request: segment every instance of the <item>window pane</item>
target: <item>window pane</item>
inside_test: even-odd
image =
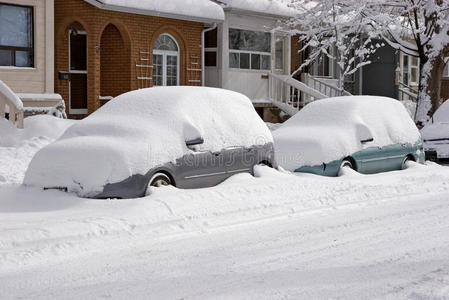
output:
[[[178,51],[178,47],[176,43],[170,36],[166,34],[161,34],[157,39],[154,44],[154,50],[163,50],[174,51]]]
[[[217,63],[217,53],[214,51],[208,51],[206,52],[205,53],[205,66],[216,67]]]
[[[261,56],[262,60],[261,69],[265,70],[269,70],[271,67],[271,56],[267,55],[263,55]]]
[[[240,69],[249,69],[250,57],[248,53],[240,53]]]
[[[15,51],[16,55],[15,60],[16,58],[15,66],[20,67],[31,67],[31,62],[30,55],[28,51]]]
[[[261,65],[260,61],[261,59],[260,60],[261,55],[259,54],[251,54],[251,69],[259,70]]]
[[[283,69],[283,52],[284,44],[283,40],[277,40],[275,46],[275,67],[276,69],[281,70]]]
[[[411,82],[416,83],[418,82],[418,71],[416,67],[413,67],[411,70]]]
[[[163,84],[163,72],[162,68],[163,60],[163,56],[161,55],[153,55],[153,85],[156,86],[162,86]]]
[[[411,64],[413,66],[418,66],[418,58],[416,57],[412,57]]]
[[[10,46],[32,48],[32,8],[19,6],[0,4],[0,45],[5,46]]]
[[[217,29],[214,29],[214,30],[206,32],[205,35],[205,48],[216,48],[217,46]]]
[[[443,73],[444,78],[445,77],[449,77],[449,63],[446,63]]]
[[[239,53],[230,53],[229,58],[229,64],[230,68],[239,68]]]
[[[229,48],[235,50],[242,50],[264,52],[271,52],[271,34],[266,32],[252,31],[248,30],[244,30],[229,28]]]
[[[12,51],[8,50],[6,50],[0,49],[0,66],[12,66]]]
[[[87,71],[87,55],[86,51],[87,47],[87,35],[83,34],[73,31],[70,35],[70,69],[72,70]]]

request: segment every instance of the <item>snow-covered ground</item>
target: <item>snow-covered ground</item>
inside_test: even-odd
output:
[[[91,200],[56,191],[46,191],[20,186],[27,163],[38,149],[55,138],[37,134],[24,135],[18,142],[0,145],[0,299],[94,299],[103,298],[126,299],[284,299],[449,299],[449,168],[431,164],[425,166],[413,164],[406,170],[374,175],[361,175],[350,171],[338,178],[328,178],[305,174],[296,175],[280,172],[264,167],[257,167],[255,177],[244,174],[236,175],[217,187],[195,190],[180,190],[168,187],[156,189],[150,197],[127,200]]]

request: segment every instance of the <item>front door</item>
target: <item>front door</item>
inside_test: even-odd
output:
[[[153,81],[155,86],[172,86],[179,85],[179,58],[177,52],[171,51],[156,51],[156,49],[153,53]]]
[[[69,97],[69,101],[70,105],[69,110],[69,114],[87,114],[87,41],[87,36],[85,32],[77,30],[71,30],[69,33],[69,70],[70,74]]]

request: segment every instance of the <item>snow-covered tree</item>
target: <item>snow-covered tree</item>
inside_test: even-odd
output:
[[[380,37],[392,47],[410,55],[420,57],[420,78],[417,110],[415,120],[419,124],[424,125],[439,105],[440,97],[441,78],[445,63],[445,57],[449,55],[449,0],[322,0],[318,1],[310,0],[291,0],[293,6],[298,8],[298,15],[290,21],[289,26],[303,35],[304,48],[313,47],[317,48],[309,57],[305,64],[309,64],[313,60],[317,58],[316,51],[326,52],[332,41],[338,50],[336,59],[343,76],[351,73],[349,66],[352,58],[352,52],[359,61],[353,68],[369,63],[369,56],[377,47],[372,42],[373,37]]]
[[[301,52],[309,53],[303,63],[297,71],[301,70],[312,63],[320,59],[324,56],[336,61],[339,80],[339,86],[343,87],[345,77],[354,73],[361,67],[370,63],[370,55],[383,44],[372,42],[377,35],[365,30],[371,21],[362,14],[363,10],[363,6],[359,6],[360,0],[307,1],[299,0],[293,0],[292,6],[296,8],[300,13],[290,20],[287,25],[293,34],[297,34],[302,45]]]

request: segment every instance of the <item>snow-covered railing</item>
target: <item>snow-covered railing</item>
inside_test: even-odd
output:
[[[416,102],[417,100],[418,95],[415,93],[414,94],[414,90],[408,86],[402,83],[398,83],[400,84],[398,90],[398,100],[402,101],[406,100],[410,100]]]
[[[24,113],[23,104],[21,100],[4,82],[0,80],[0,118],[6,118],[7,112],[9,116],[9,121],[19,128],[24,129]]]
[[[345,90],[325,80],[328,80],[326,79],[313,76],[307,73],[303,73],[302,76],[301,80],[310,87],[324,94],[328,97],[349,96],[351,96],[351,94]]]
[[[269,97],[273,104],[289,115],[293,115],[301,108],[309,102],[319,99],[327,98],[326,95],[287,75],[281,75],[269,73]]]

